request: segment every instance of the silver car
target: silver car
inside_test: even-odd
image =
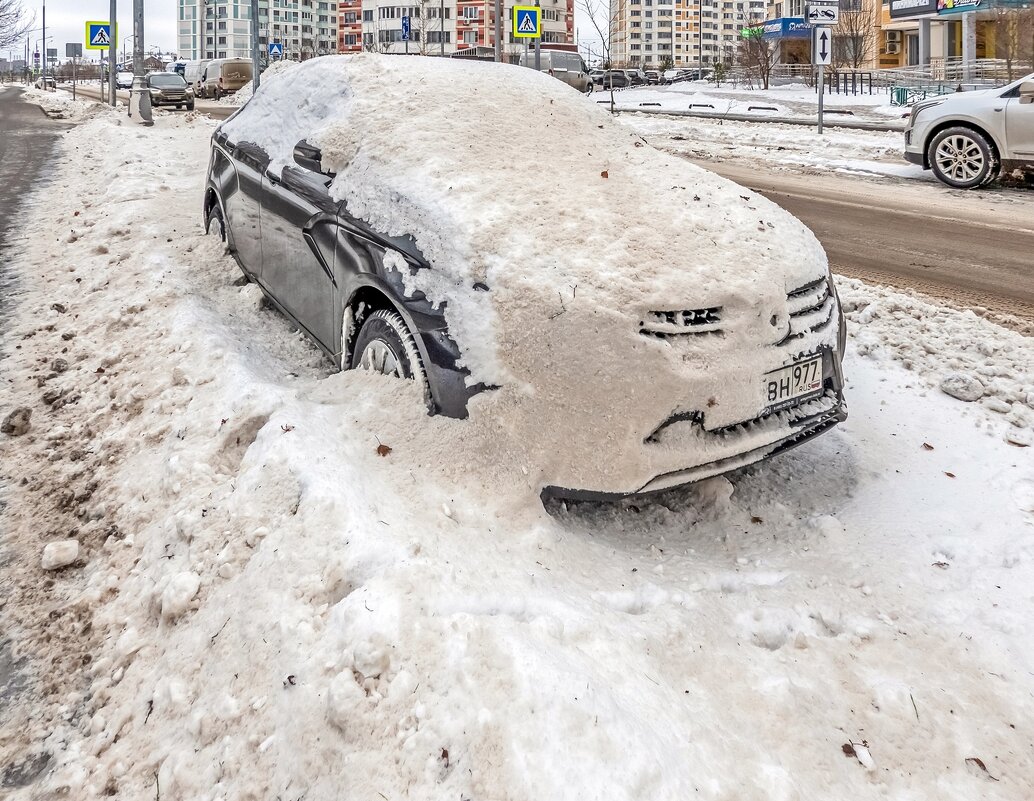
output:
[[[1034,175],[1034,73],[997,89],[948,94],[918,102],[913,107],[905,135],[905,159],[931,170],[939,180],[955,188],[970,189],[985,185],[995,180],[1003,169],[1007,172],[1018,170]]]

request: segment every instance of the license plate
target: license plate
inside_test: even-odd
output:
[[[823,383],[822,358],[821,354],[804,358],[792,364],[766,374],[764,378],[765,397],[770,405],[778,405],[812,393],[821,390]]]

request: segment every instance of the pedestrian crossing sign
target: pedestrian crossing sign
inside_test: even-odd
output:
[[[541,34],[541,8],[537,6],[513,6],[513,38],[539,38]]]
[[[268,42],[268,54],[270,58],[275,57],[279,58],[283,56],[283,44],[278,42]]]
[[[108,21],[86,21],[85,46],[86,49],[97,50],[107,50],[111,46],[113,37],[111,31],[111,26]],[[117,25],[115,37],[117,40]]]

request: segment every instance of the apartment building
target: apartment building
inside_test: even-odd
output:
[[[251,58],[251,10],[249,0],[178,0],[178,56],[183,59],[204,59],[234,57]],[[270,41],[283,44],[284,57],[297,60],[338,52],[338,3],[327,0],[259,0],[259,37],[260,53],[265,54]]]
[[[339,4],[339,52],[371,51],[393,53],[453,54],[462,50],[474,54],[484,54],[495,47],[495,2],[490,0],[410,0],[411,5],[401,6],[392,4],[390,0],[343,0]],[[540,0],[543,20],[543,44],[574,46],[574,0]],[[512,35],[512,9],[514,5],[527,5],[519,0],[503,0],[503,21],[504,51],[512,57],[525,49],[525,40],[515,40]],[[402,40],[402,17],[410,17],[411,37],[408,44]]]
[[[612,0],[610,5],[612,29],[610,59],[614,64],[657,68],[668,63],[675,67],[687,67],[733,61],[741,29],[766,18],[766,0]]]

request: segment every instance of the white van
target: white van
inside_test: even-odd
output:
[[[220,99],[224,95],[233,93],[252,80],[253,64],[251,60],[238,58],[213,59],[207,63],[202,71],[200,95],[206,98]]]
[[[204,67],[208,64],[209,60],[206,59],[202,60],[194,60],[186,61],[184,65],[183,77],[186,82],[194,91],[195,95],[200,95],[201,84],[200,83]]]
[[[540,71],[545,72],[561,80],[582,93],[587,93],[593,91],[593,82],[588,73],[588,69],[579,54],[574,52],[542,49],[540,55]],[[521,54],[520,65],[524,67],[535,68],[535,54],[532,48],[529,52]]]

